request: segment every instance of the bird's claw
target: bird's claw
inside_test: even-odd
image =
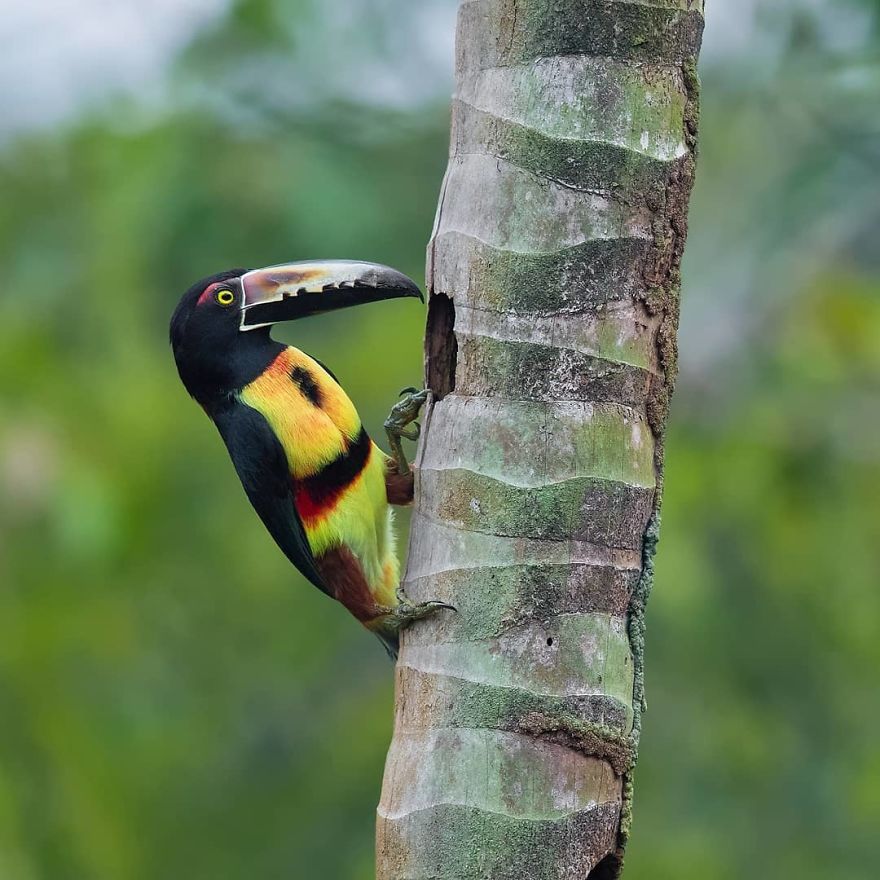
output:
[[[400,473],[405,474],[409,472],[409,467],[400,440],[404,438],[416,442],[420,436],[420,424],[415,421],[428,396],[428,390],[409,387],[401,390],[401,399],[393,406],[384,426]],[[407,430],[410,425],[415,426]]]
[[[419,439],[421,431],[420,424],[414,421],[413,426],[410,430],[400,429],[396,432],[399,436],[412,441],[416,441]]]
[[[395,431],[399,433],[416,419],[428,396],[428,391],[424,389],[406,388],[401,393],[401,399],[393,406],[384,424],[387,431]]]
[[[421,603],[412,603],[399,588],[397,594],[399,603],[392,611],[386,620],[386,624],[395,632],[399,632],[415,622],[426,618],[441,610],[457,611],[456,607],[441,601],[429,601]]]

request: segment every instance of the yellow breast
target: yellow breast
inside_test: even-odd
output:
[[[361,429],[361,422],[354,405],[339,385],[320,364],[298,349],[288,346],[263,373],[240,392],[240,399],[264,416],[284,449],[293,478],[300,479],[315,474],[345,451],[349,443],[357,437]]]

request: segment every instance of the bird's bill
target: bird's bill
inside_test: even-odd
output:
[[[391,298],[413,296],[425,301],[418,286],[404,274],[383,265],[353,261],[327,261],[296,262],[247,272],[241,278],[243,296],[241,330],[254,329],[319,313]]]

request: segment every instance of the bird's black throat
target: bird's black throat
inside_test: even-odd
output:
[[[261,375],[285,348],[270,337],[270,328],[266,327],[244,332],[237,332],[233,339],[213,339],[209,336],[187,340],[187,344],[173,350],[180,376],[187,390],[210,414],[227,405],[233,395]]]

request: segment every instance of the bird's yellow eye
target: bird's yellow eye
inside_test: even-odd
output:
[[[216,294],[216,300],[221,306],[226,307],[230,306],[234,301],[235,297],[233,292],[228,289],[220,289]]]

